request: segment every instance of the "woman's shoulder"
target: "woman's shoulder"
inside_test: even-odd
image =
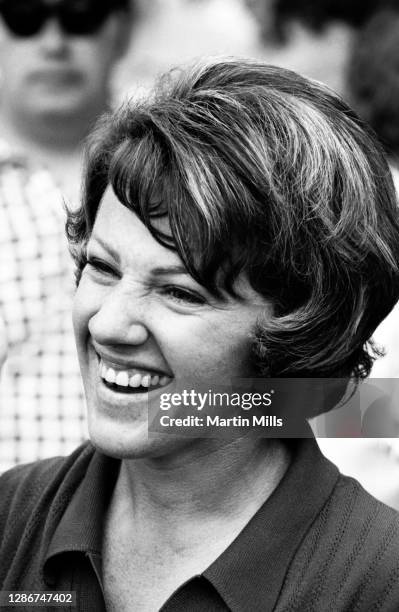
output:
[[[83,477],[95,449],[87,441],[67,457],[57,457],[15,467],[0,475],[0,548],[10,546],[14,537],[20,538],[22,533],[31,526],[37,529],[40,524],[44,525],[48,514],[57,510],[62,511],[62,506],[77,487]]]
[[[374,497],[354,478],[347,476],[341,475],[328,503],[319,517],[319,521],[323,526],[320,542],[323,541],[323,551],[320,551],[320,558],[329,556],[330,560],[342,568],[346,566],[345,580],[350,582],[351,576],[356,583],[355,577],[358,571],[367,582],[367,576],[375,586],[385,582],[390,571],[394,568],[399,572],[399,512]]]
[[[383,538],[389,533],[391,534],[387,541],[396,539],[395,543],[399,546],[399,512],[393,508],[380,501],[372,495],[354,478],[347,476],[341,475],[337,483],[330,512],[330,518],[333,525],[338,519],[346,529],[348,539],[352,540],[364,536],[368,537],[368,547],[372,550],[376,545],[380,546]]]
[[[297,609],[305,609],[311,599],[317,609],[329,609],[331,602],[335,602],[335,610],[356,609],[363,612],[370,609],[393,610],[399,609],[399,583],[391,577],[399,575],[399,513],[376,499],[365,490],[355,479],[341,475],[330,497],[308,532],[294,558],[289,571],[282,601],[286,604],[295,601],[301,604]]]
[[[14,497],[33,495],[34,498],[47,488],[56,485],[60,485],[64,479],[80,471],[80,465],[90,459],[94,452],[94,448],[88,440],[67,456],[61,456],[49,458],[26,464],[19,465],[7,471],[0,475],[0,490],[1,492],[0,507],[5,505],[5,496],[10,495]]]

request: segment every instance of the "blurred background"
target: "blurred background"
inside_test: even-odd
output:
[[[336,18],[327,7],[324,13],[317,8],[318,3],[322,8],[323,2],[291,2],[275,2],[271,0],[153,0],[149,2],[138,0],[138,21],[132,37],[131,47],[116,76],[116,86],[119,93],[123,93],[128,85],[134,92],[138,86],[149,86],[156,75],[178,64],[200,56],[225,54],[257,57],[301,72],[307,75],[323,81],[338,91],[344,91],[344,71],[354,30],[349,10],[342,20]],[[314,18],[315,12],[320,13],[320,21]],[[363,7],[361,11],[365,18],[367,12]],[[360,12],[359,1],[356,8]]]
[[[129,96],[135,96],[152,85],[155,78],[172,67],[206,55],[236,55],[253,57],[294,70],[323,82],[346,98],[375,129],[387,152],[395,179],[398,174],[399,142],[399,0],[150,0],[135,0],[129,23],[130,44],[111,50],[110,38],[102,40],[100,30],[84,33],[93,44],[97,35],[100,53],[108,46],[109,67],[100,84],[104,101],[89,91],[79,106],[74,97],[75,110],[61,108],[52,91],[54,106],[40,116],[41,108],[24,107],[19,94],[6,84],[15,77],[16,64],[7,71],[7,58],[11,57],[4,44],[4,38],[12,51],[34,38],[38,61],[65,67],[70,60],[75,35],[64,31],[61,21],[57,27],[50,20],[33,34],[17,33],[0,23],[0,123],[7,138],[27,158],[24,165],[8,152],[2,157],[3,143],[0,138],[0,160],[8,158],[0,170],[0,201],[7,213],[7,196],[11,188],[24,196],[32,194],[32,181],[38,184],[37,163],[48,170],[62,197],[73,203],[79,196],[79,170],[81,166],[81,144],[89,128],[87,117],[98,115],[108,107],[108,82],[112,106]],[[0,345],[5,363],[0,389],[5,387],[8,378],[19,381],[24,368],[28,367],[33,383],[17,399],[23,408],[12,408],[12,387],[7,388],[0,407],[0,470],[19,462],[70,451],[85,436],[83,411],[76,411],[76,398],[83,399],[77,381],[75,397],[69,397],[75,411],[73,423],[63,393],[70,393],[71,385],[68,374],[78,377],[77,365],[63,365],[63,387],[55,370],[51,385],[46,382],[46,394],[52,384],[54,389],[48,414],[41,391],[35,392],[40,408],[32,403],[32,424],[27,413],[27,398],[31,396],[35,377],[43,380],[43,372],[32,372],[32,356],[45,357],[48,346],[36,340],[48,330],[49,311],[40,312],[40,300],[44,301],[42,289],[38,289],[34,312],[21,315],[21,331],[16,334],[14,345],[10,340],[10,312],[17,313],[16,302],[2,303],[2,296],[10,289],[9,273],[0,275]],[[321,449],[346,473],[354,474],[372,493],[399,509],[399,445],[396,437],[371,439],[349,438],[320,440]],[[385,348],[385,356],[377,362],[372,375],[388,379],[399,377],[399,315],[396,309],[375,334],[376,343]],[[63,259],[63,275],[48,290],[48,308],[58,310],[53,334],[59,333],[62,347],[70,331],[61,327],[61,318],[70,314],[71,270]],[[52,86],[76,85],[84,72],[76,73],[76,63],[75,72],[58,79],[51,74]],[[399,436],[399,408],[389,406],[389,435]],[[0,246],[9,249],[3,257],[11,262],[15,259],[3,224]],[[61,198],[50,192],[49,179],[40,174],[40,185],[46,184],[46,197],[52,198],[59,210]],[[59,246],[63,229],[63,219],[59,218],[53,242]],[[46,360],[46,376],[57,361],[52,358]],[[53,419],[55,401],[59,402],[57,424]],[[31,355],[27,367],[17,355]],[[15,0],[25,10],[31,0]],[[22,300],[32,302],[32,286]],[[74,121],[79,138],[71,138]],[[63,304],[54,304],[55,295],[59,295]],[[18,117],[27,124],[19,130]],[[61,117],[68,130],[62,132]],[[43,260],[43,253],[38,251],[37,258]],[[13,280],[20,282],[20,271]],[[36,325],[40,317],[46,324]],[[52,445],[57,436],[59,447]],[[64,122],[68,110],[71,118]]]

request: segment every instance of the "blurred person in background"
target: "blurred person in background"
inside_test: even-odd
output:
[[[380,11],[360,30],[354,42],[348,64],[346,83],[347,95],[360,114],[372,126],[386,150],[396,182],[399,188],[399,108],[398,104],[399,94],[399,4]]]
[[[6,359],[0,379],[0,471],[20,462],[67,452],[86,437],[83,397],[70,320],[71,301],[73,290],[73,273],[64,233],[65,218],[64,199],[72,205],[78,202],[83,141],[97,119],[110,105],[112,75],[115,64],[124,54],[129,42],[133,11],[128,0],[0,0],[0,65],[1,77],[0,100],[0,321],[2,352]]]
[[[49,168],[66,195],[73,200],[77,200],[81,161],[81,144],[100,115],[109,108],[111,93],[110,88],[112,73],[115,63],[125,52],[130,34],[130,21],[127,17],[131,0],[0,0],[0,68],[1,72],[0,125],[2,136],[11,146]]]
[[[314,32],[320,33],[334,21],[344,23],[352,27],[357,28],[367,20],[379,6],[387,4],[388,0],[277,0],[273,2],[269,0],[246,0],[251,4],[272,4],[272,18],[273,30],[277,40],[281,42],[287,40],[292,23],[298,21]]]
[[[337,91],[343,92],[345,69],[353,38],[358,28],[380,7],[388,4],[393,0],[244,0],[257,21],[259,35],[264,50],[257,52],[269,62],[296,70],[325,83]]]

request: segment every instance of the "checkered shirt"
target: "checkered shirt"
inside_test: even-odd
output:
[[[1,346],[6,352],[6,360],[1,371],[0,382],[0,472],[16,464],[59,454],[67,454],[83,440],[87,438],[83,394],[72,330],[71,305],[73,290],[73,266],[68,250],[64,231],[65,217],[63,198],[47,170],[34,169],[10,154],[7,158],[0,147],[0,322]]]

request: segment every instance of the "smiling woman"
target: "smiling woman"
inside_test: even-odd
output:
[[[259,317],[265,318],[271,307],[242,277],[234,284],[242,299],[234,298],[226,294],[216,297],[190,275],[176,252],[158,242],[140,219],[119,202],[111,189],[107,189],[97,214],[92,233],[86,247],[86,259],[75,299],[74,318],[77,343],[87,400],[90,436],[93,442],[109,453],[133,458],[149,452],[149,447],[163,448],[176,447],[177,441],[170,435],[162,441],[148,438],[148,411],[152,403],[159,406],[160,393],[168,390],[172,379],[176,388],[184,389],[188,383],[207,384],[213,379],[221,381],[251,375],[251,333]],[[167,219],[158,219],[157,228],[166,235],[169,231]],[[180,444],[188,444],[184,437]]]
[[[326,409],[314,393],[300,417],[304,439],[275,439],[254,437],[252,427],[231,438],[151,432],[148,415],[161,406],[162,396],[175,403],[174,389],[185,390],[185,400],[210,383],[261,377],[301,378],[351,377],[355,382],[368,374],[374,358],[370,335],[399,298],[399,217],[392,180],[384,156],[368,129],[336,95],[292,72],[254,62],[234,59],[205,62],[168,76],[147,100],[131,103],[100,122],[89,145],[84,197],[80,209],[69,216],[68,235],[77,266],[77,289],[73,317],[86,396],[91,440],[71,456],[14,470],[1,477],[0,540],[0,588],[77,590],[79,610],[224,610],[260,612],[289,610],[388,611],[399,609],[398,515],[366,494],[357,482],[345,477],[322,456],[303,420]],[[264,423],[276,423],[272,391],[244,396],[266,398]],[[291,394],[290,414],[297,413],[299,398]],[[188,421],[201,427],[200,415]],[[235,425],[234,416],[219,422]],[[237,419],[243,428],[251,419]],[[175,419],[182,431],[185,419]]]

